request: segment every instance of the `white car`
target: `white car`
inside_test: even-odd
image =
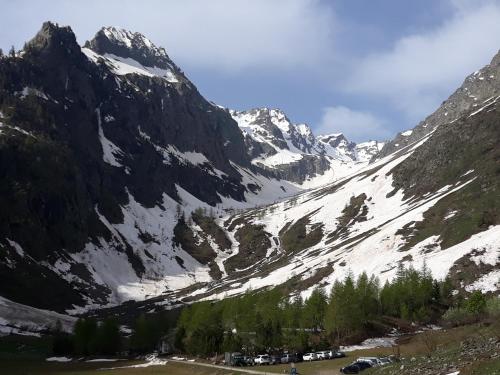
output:
[[[270,363],[270,356],[266,354],[261,354],[263,355],[258,355],[258,356],[254,358],[254,363],[257,365],[269,365]]]
[[[304,355],[303,356],[303,360],[306,361],[313,361],[318,359],[318,357],[316,353],[314,353],[310,352],[312,353],[307,353]]]
[[[316,352],[316,354],[318,358],[318,360],[322,360],[329,359],[330,357],[329,353],[327,352],[329,351],[318,351],[320,352]]]

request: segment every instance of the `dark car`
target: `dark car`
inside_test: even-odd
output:
[[[357,374],[362,371],[368,368],[371,368],[372,366],[369,362],[359,361],[353,363],[352,364],[341,369],[341,372],[345,374]]]
[[[240,367],[246,366],[247,364],[244,357],[241,355],[235,355],[234,357],[233,355],[231,362],[231,366]]]
[[[270,358],[270,364],[273,365],[277,364],[281,364],[281,361],[282,355],[271,355]]]
[[[373,367],[371,363],[366,361],[356,361],[355,363],[360,369],[361,370],[365,370],[365,369]]]
[[[293,354],[284,354],[281,358],[281,363],[285,364],[286,363],[291,363],[296,362],[296,356]]]
[[[355,364],[350,364],[352,365],[349,365],[340,369],[341,373],[346,374],[357,374],[361,371],[359,367]]]
[[[338,351],[332,351],[331,354],[331,358],[344,358],[346,356],[344,352]]]
[[[295,353],[295,362],[303,362],[303,357],[302,353]]]

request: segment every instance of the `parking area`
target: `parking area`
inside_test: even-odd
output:
[[[224,356],[223,364],[229,366],[237,367],[256,366],[274,365],[316,361],[336,359],[345,357],[345,353],[337,350],[324,350],[324,351],[301,353],[275,353],[271,354],[265,353],[253,356],[245,355],[239,352],[226,352]]]

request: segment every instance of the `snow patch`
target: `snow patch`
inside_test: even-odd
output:
[[[378,348],[387,347],[393,347],[396,343],[396,337],[382,337],[378,338],[371,338],[364,340],[361,344],[357,345],[345,346],[340,346],[340,350],[344,352],[348,352],[358,350]]]
[[[124,152],[117,146],[105,137],[104,132],[102,126],[102,122],[101,117],[100,108],[96,108],[96,112],[98,123],[98,133],[103,152],[103,161],[112,166],[119,167],[124,167],[116,158],[124,155]]]
[[[500,270],[497,269],[492,271],[489,273],[483,276],[471,284],[466,286],[465,289],[466,291],[470,292],[478,290],[484,293],[489,292],[495,292],[500,290]]]
[[[129,74],[137,74],[152,77],[159,77],[171,83],[175,83],[179,81],[175,73],[170,69],[163,69],[155,66],[151,67],[145,66],[141,64],[137,61],[131,58],[126,58],[114,55],[115,54],[106,54],[100,55],[88,48],[82,48],[82,52],[88,57],[90,61],[97,63],[99,59],[103,60],[110,69],[117,75],[121,76]]]
[[[47,360],[45,361],[50,362],[58,362],[62,363],[71,362],[72,360],[72,358],[66,357],[50,357],[45,359]]]

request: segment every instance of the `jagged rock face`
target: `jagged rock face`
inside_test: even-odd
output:
[[[351,173],[356,164],[365,163],[379,151],[382,144],[373,141],[357,145],[353,142],[348,141],[344,134],[321,135],[316,137],[307,124],[293,124],[281,110],[264,108],[259,108],[246,111],[229,111],[238,124],[244,135],[247,152],[253,163],[260,166],[286,180],[301,184],[305,181],[332,171],[339,177],[347,170]],[[351,169],[344,167],[345,163],[350,165]],[[339,163],[343,164],[339,167]]]
[[[316,176],[321,175],[331,168],[331,166],[327,158],[322,156],[307,155],[306,153],[301,159],[279,167],[279,171],[269,168],[269,171],[277,175],[281,179],[297,183],[299,184],[312,176]]]
[[[112,27],[106,27],[98,31],[92,40],[86,42],[84,46],[100,55],[110,55],[120,57],[124,59],[131,59],[141,64],[146,67],[156,67],[170,72],[173,79],[190,84],[189,80],[186,78],[180,69],[168,56],[164,48],[155,46],[152,42],[143,35],[139,33],[133,33],[129,31]]]
[[[247,153],[254,163],[285,180],[300,183],[309,177],[322,174],[330,168],[330,164],[326,158],[324,150],[319,147],[310,128],[304,124],[293,125],[281,110],[263,108],[242,112],[230,111],[231,115],[238,123],[244,135]]]
[[[490,64],[475,72],[467,77],[461,87],[456,90],[437,110],[422,121],[413,129],[399,133],[392,141],[387,142],[376,158],[381,158],[421,139],[439,126],[453,122],[464,113],[475,108],[481,107],[485,101],[489,99],[499,91],[500,87],[500,52],[495,55]]]
[[[356,143],[350,141],[341,133],[336,134],[324,135],[318,135],[317,139],[322,148],[336,150],[339,154],[344,155],[356,162],[357,158],[356,151]]]
[[[173,240],[173,228],[178,218],[174,213],[176,205],[221,205],[222,199],[245,202],[245,194],[258,195],[261,185],[248,179],[258,178],[258,169],[250,164],[242,135],[236,123],[226,111],[207,102],[162,50],[140,35],[109,28],[103,29],[82,50],[70,28],[46,22],[39,33],[26,46],[19,57],[0,58],[0,175],[1,185],[0,208],[0,249],[6,250],[0,255],[1,295],[31,305],[58,310],[90,302],[108,303],[117,284],[135,283],[143,277],[159,278],[176,273],[187,273],[205,266],[190,258]],[[114,273],[104,268],[113,266],[121,268]],[[34,292],[30,284],[40,285],[40,290]],[[185,262],[181,268],[176,259],[180,256]],[[244,182],[241,173],[249,173]]]

